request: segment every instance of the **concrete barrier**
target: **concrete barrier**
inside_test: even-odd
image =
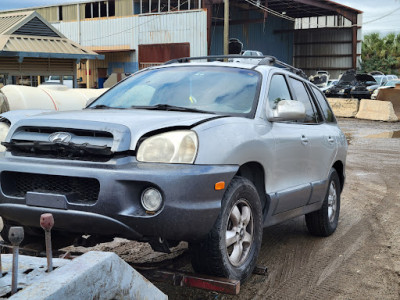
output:
[[[395,88],[380,89],[377,96],[377,100],[386,101],[390,101],[392,104],[397,117],[400,119],[400,84],[396,84]]]
[[[114,299],[169,299],[166,295],[114,253],[91,251],[73,260],[59,259],[53,259],[53,264],[56,269],[49,273],[45,272],[46,268],[46,258],[41,258],[19,255],[18,282],[18,292],[9,298],[13,300],[37,300],[41,299],[52,300],[58,300],[65,299],[74,300],[95,299],[99,300]],[[8,274],[0,279],[0,290],[3,295],[11,290],[11,275],[12,255],[8,254],[2,256],[3,272]]]
[[[374,120],[392,122],[396,122],[399,120],[395,113],[392,103],[388,101],[370,100],[361,100],[359,110],[355,118],[361,119]]]
[[[359,100],[357,99],[334,98],[333,98],[328,98],[328,101],[335,115],[335,116],[340,117],[349,117],[347,118],[355,117],[358,111],[359,107]]]

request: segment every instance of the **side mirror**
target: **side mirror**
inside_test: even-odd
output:
[[[272,110],[271,114],[268,118],[269,121],[293,121],[302,120],[306,117],[305,107],[303,103],[299,101],[293,100],[282,100],[277,103],[277,104],[276,108]]]

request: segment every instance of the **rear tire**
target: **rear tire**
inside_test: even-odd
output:
[[[244,281],[250,275],[255,267],[262,240],[262,209],[258,193],[252,182],[245,178],[236,176],[232,180],[227,189],[222,200],[220,213],[213,228],[205,239],[198,243],[189,243],[192,257],[192,266],[196,272]]]
[[[329,236],[334,233],[337,227],[338,223],[340,208],[340,199],[341,187],[339,177],[336,170],[333,167],[330,171],[329,178],[328,188],[322,207],[317,211],[312,212],[305,215],[306,224],[309,232],[313,235],[318,236],[324,237]]]

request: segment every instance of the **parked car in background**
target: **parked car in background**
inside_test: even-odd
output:
[[[336,85],[339,81],[339,79],[332,79],[328,80],[328,81],[325,87],[320,88],[320,90],[324,92],[326,90]]]
[[[393,79],[395,80],[390,80],[386,82],[383,86],[380,87],[375,90],[374,91],[371,96],[371,99],[376,100],[379,92],[379,90],[384,89],[393,88],[397,85],[395,84],[400,84],[400,80],[398,79]]]
[[[359,99],[370,99],[373,92],[379,87],[381,82],[386,82],[386,76],[378,75],[372,76],[368,74],[356,74],[355,79],[356,77],[356,81],[350,92],[351,97],[353,97]]]
[[[355,75],[356,77],[356,73],[355,70],[348,70],[342,75],[337,84],[332,86],[325,90],[324,89],[325,96],[330,97],[349,98],[351,90],[355,85],[357,81]]]
[[[263,57],[263,53],[259,51],[251,50],[245,50],[244,52],[243,50],[242,56],[246,56],[246,58],[234,58],[233,61],[234,62],[244,63],[255,64],[259,63],[262,59]]]
[[[393,75],[389,74],[391,75],[386,75],[386,76],[388,80],[389,81],[393,80],[398,79],[398,76],[397,75]]]
[[[330,74],[326,71],[317,71],[315,75],[311,75],[309,78],[310,82],[311,82],[317,86],[317,87],[322,88],[326,87],[330,77]]]
[[[323,237],[331,235],[337,229],[340,209],[340,197],[345,181],[347,142],[324,95],[317,87],[299,75],[301,70],[274,67],[275,63],[286,66],[272,57],[267,57],[259,65],[250,65],[227,62],[195,62],[193,58],[186,58],[140,71],[114,86],[83,110],[68,112],[50,112],[29,116],[25,112],[11,111],[0,115],[0,140],[5,148],[0,154],[1,191],[0,196],[0,212],[5,226],[0,234],[7,240],[10,225],[24,225],[26,234],[43,234],[38,221],[42,212],[53,213],[55,220],[54,231],[72,236],[84,235],[126,238],[150,243],[154,250],[166,252],[180,241],[189,242],[193,268],[196,272],[243,280],[252,274],[261,245],[263,228],[303,215],[309,232],[313,235]]]
[[[385,75],[373,75],[374,78],[378,85],[378,86],[382,86],[388,81],[388,77]]]
[[[55,76],[53,75],[48,77],[50,78],[44,82],[48,84],[50,84],[62,84],[66,86],[71,89],[72,87],[73,89],[73,76]],[[62,79],[62,83],[61,83],[61,79]]]

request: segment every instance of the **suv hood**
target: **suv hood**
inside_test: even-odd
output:
[[[67,132],[71,131],[76,132],[82,130],[89,133],[86,141],[84,136],[74,136],[71,142],[79,144],[87,143],[99,146],[103,146],[106,142],[113,152],[119,152],[129,150],[135,150],[138,140],[144,135],[153,131],[161,130],[166,128],[183,127],[191,127],[197,123],[206,121],[210,119],[214,119],[217,115],[200,113],[165,111],[160,111],[135,109],[123,110],[116,109],[98,110],[87,109],[80,111],[76,111],[44,113],[27,118],[23,114],[20,120],[13,124],[5,141],[9,141],[12,139],[49,142],[49,137],[52,132]],[[95,139],[89,132],[107,132],[112,134],[113,138],[108,142],[104,139]],[[47,133],[33,134],[29,131],[22,128],[46,128]],[[102,145],[98,143],[104,142]]]

